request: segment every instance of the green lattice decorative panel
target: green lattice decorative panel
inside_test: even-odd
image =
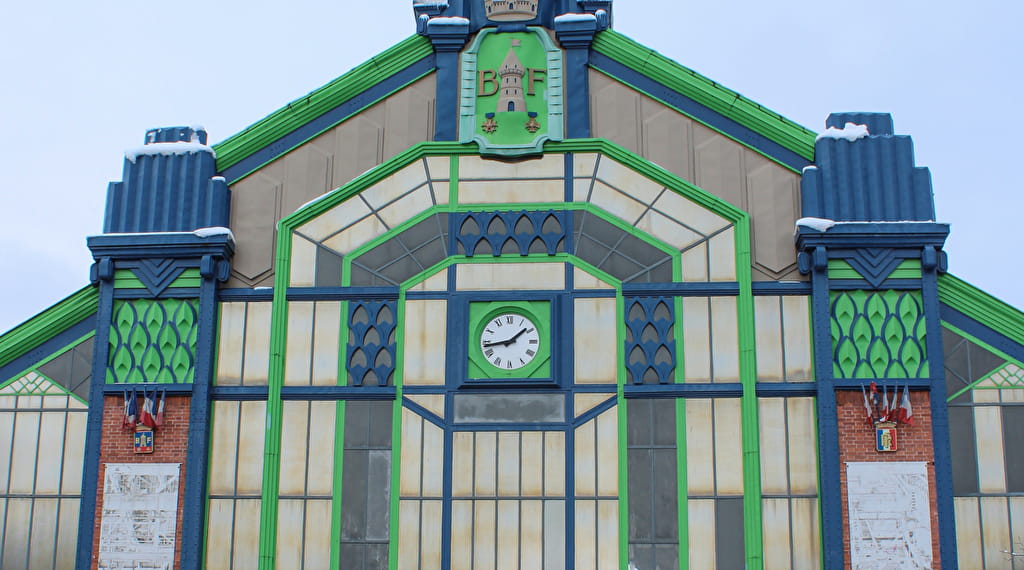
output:
[[[917,291],[857,291],[835,291],[831,295],[831,333],[834,362],[834,377],[839,378],[914,378],[927,377],[929,372],[926,351],[926,326],[921,294]]]
[[[167,300],[135,300],[115,302],[110,335],[110,352],[107,371],[106,383],[189,383],[193,381],[196,356],[196,343],[198,328],[198,300],[192,299],[183,300],[171,299]]]
[[[995,371],[988,377],[978,382],[974,387],[977,388],[1024,388],[1024,370],[1015,364],[1008,362],[1005,366]]]
[[[35,372],[29,372],[23,376],[12,381],[5,386],[0,391],[0,395],[34,396],[55,395],[64,395],[68,394],[67,390],[63,387],[42,375]]]

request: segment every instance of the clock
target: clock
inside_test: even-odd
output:
[[[518,300],[510,301],[480,301],[468,302],[467,321],[468,366],[466,379],[471,383],[481,383],[490,384],[496,381],[519,383],[533,383],[551,380],[551,326],[552,304],[549,300],[528,301]]]
[[[504,370],[514,370],[522,368],[529,364],[538,354],[540,340],[538,328],[532,320],[524,314],[516,312],[500,313],[486,323],[479,335],[480,349],[487,361],[495,367]]]

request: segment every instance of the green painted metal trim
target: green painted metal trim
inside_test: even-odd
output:
[[[4,387],[11,382],[21,377],[30,372],[34,371],[49,379],[49,377],[38,371],[40,367],[53,360],[75,346],[88,339],[95,336],[95,331],[91,331],[82,336],[50,354],[50,355],[36,362],[31,366],[22,370],[11,377],[4,379],[0,379],[0,388]],[[88,401],[82,399],[77,396],[74,396],[82,402],[88,405]]]
[[[99,299],[98,288],[90,285],[79,290],[0,336],[0,366],[4,366],[85,318],[97,312]]]
[[[939,302],[945,304],[1017,343],[1024,344],[1024,314],[1018,309],[1006,303],[947,272],[938,277]]]
[[[392,429],[392,453],[390,501],[389,540],[388,548],[389,556],[388,561],[390,570],[398,570],[398,546],[400,518],[401,484],[401,459],[402,419],[404,379],[404,351],[397,351],[394,376],[396,395]],[[396,341],[397,346],[405,346],[404,331],[406,299],[405,290],[400,290],[397,306],[396,322],[404,326],[397,326]]]
[[[616,384],[618,443],[618,471],[619,493],[618,515],[619,531],[619,568],[629,568],[629,507],[628,484],[628,429],[627,416],[628,406],[624,394],[624,388],[626,377],[624,362],[626,328],[624,319],[620,318],[616,322],[617,351]],[[616,315],[623,315],[625,304],[620,285],[616,290]]]
[[[429,38],[413,35],[351,70],[327,84],[294,101],[213,147],[217,155],[217,170],[222,171],[234,165],[288,133],[316,118],[356,95],[377,84],[412,64],[432,54],[433,48]],[[366,106],[372,105],[377,101],[369,101]]]
[[[596,51],[690,98],[716,112],[758,133],[809,160],[814,158],[815,133],[737,93],[687,68],[617,32],[609,30],[596,35],[591,47]]]
[[[828,277],[831,279],[863,279],[864,277],[845,260],[839,259],[833,259],[828,261]],[[885,279],[920,279],[922,274],[920,260],[903,260]]]
[[[737,301],[737,317],[739,348],[740,378],[743,389],[741,401],[744,495],[744,534],[746,567],[750,569],[763,568],[761,465],[759,443],[758,399],[756,392],[756,334],[754,324],[754,305],[752,289],[750,222],[746,215],[744,220],[735,223],[736,268],[739,285],[739,295]]]
[[[994,373],[1006,366],[1007,363],[1012,363],[1024,369],[1024,363],[1020,360],[1015,358],[996,348],[992,347],[983,341],[972,335],[946,322],[942,322],[940,326],[984,348],[1006,360],[1007,362],[997,367],[963,388],[952,395],[947,397],[947,402],[950,402],[964,393],[974,389],[1017,389],[1008,387],[994,387],[976,388],[976,385],[985,380]]]
[[[341,570],[340,565],[340,549],[342,529],[342,502],[343,480],[344,448],[346,400],[337,400],[336,406],[334,454],[334,473],[332,491],[331,520],[331,542],[330,546],[331,570]]]
[[[688,570],[689,564],[688,507],[688,482],[687,459],[686,424],[686,411],[685,406],[686,400],[682,398],[675,398],[676,418],[676,443],[677,451],[676,455],[677,481],[677,503],[679,558],[679,570]]]
[[[114,283],[115,289],[147,289],[146,285],[138,278],[132,270],[128,269],[115,270]],[[203,282],[198,268],[191,268],[186,270],[167,287],[172,288],[199,288]]]

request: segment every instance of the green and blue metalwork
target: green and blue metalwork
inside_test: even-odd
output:
[[[397,309],[394,301],[351,301],[349,305],[348,331],[349,335],[346,364],[351,386],[387,386],[392,385],[396,359],[396,343]]]
[[[636,384],[654,383],[663,384],[672,383],[676,366],[674,329],[675,323],[674,304],[671,298],[663,297],[627,297],[625,301],[626,329],[626,357],[627,381]]]
[[[196,359],[196,346],[199,324],[199,301],[194,299],[140,300],[115,300],[110,333],[110,348],[106,379],[107,384],[164,383],[181,384],[193,383]]]
[[[929,371],[926,342],[925,316],[920,291],[856,291],[835,291],[831,293],[831,330],[834,359],[833,373],[836,378],[917,378],[928,377]]]

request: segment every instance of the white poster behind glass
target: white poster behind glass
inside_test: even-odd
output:
[[[106,464],[98,566],[101,570],[126,568],[154,570],[169,570],[173,567],[180,464]]]
[[[851,565],[854,570],[871,570],[917,568],[932,568],[931,521],[926,462],[847,462],[849,522],[851,542]]]

